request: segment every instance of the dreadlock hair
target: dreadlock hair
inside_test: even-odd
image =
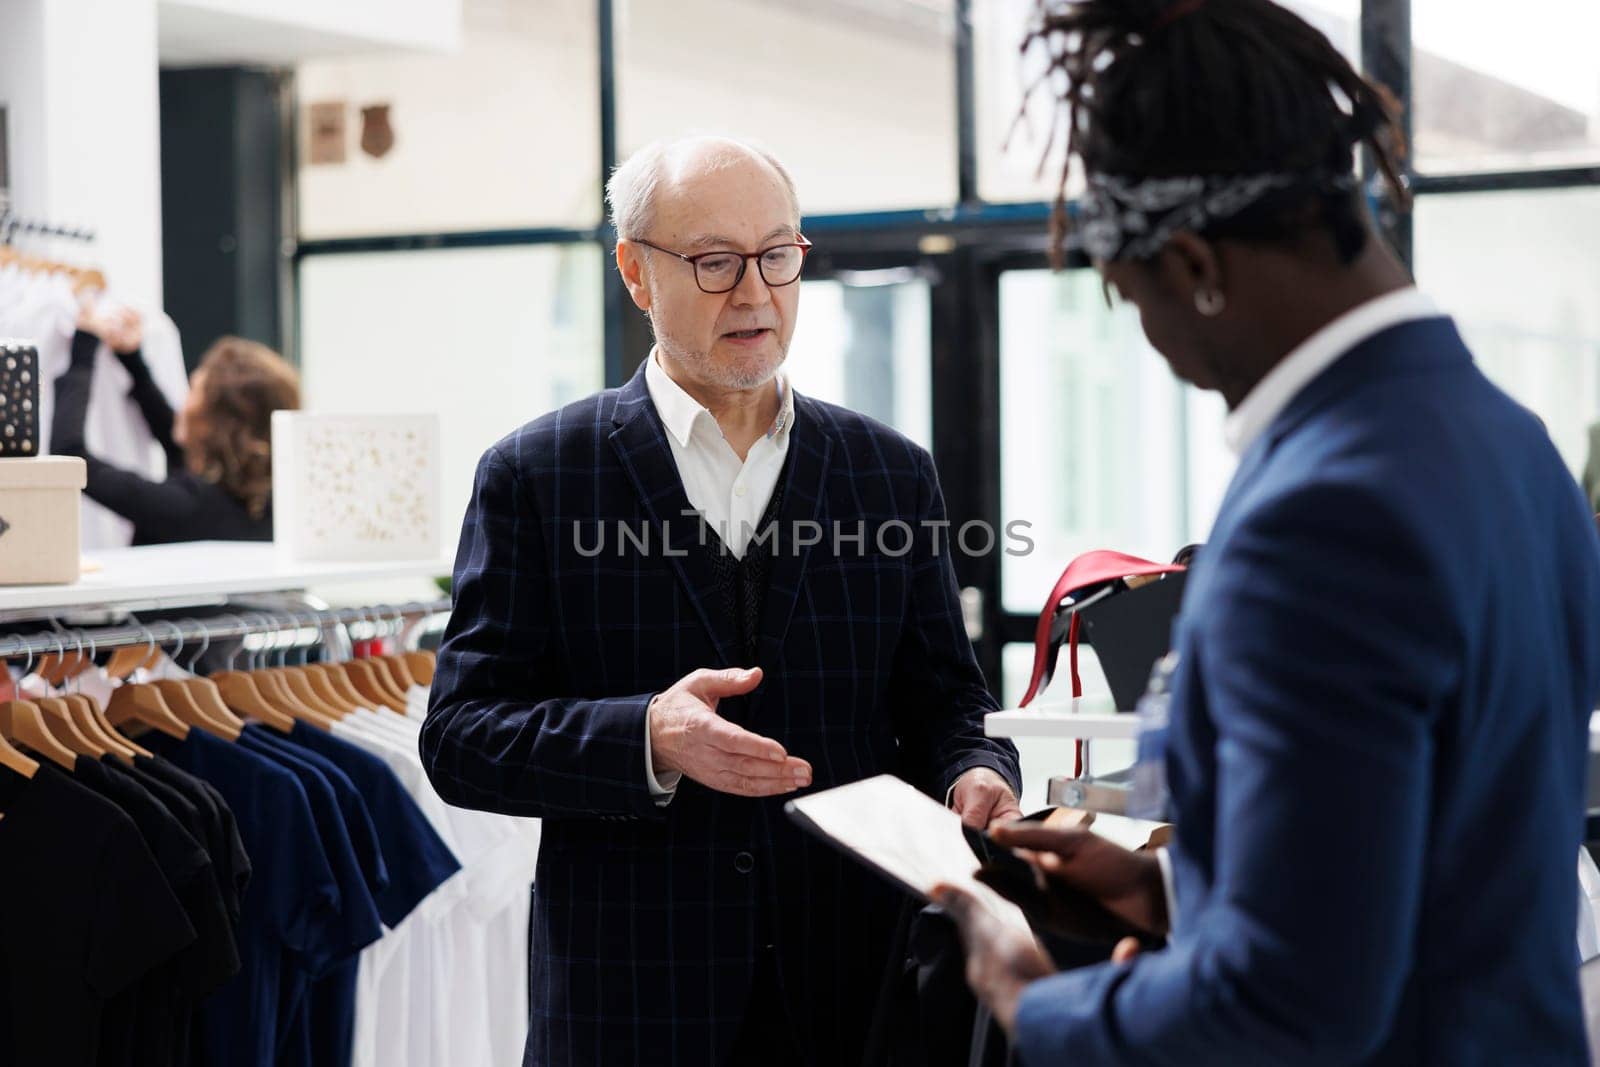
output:
[[[1051,251],[1059,267],[1067,231],[1066,188],[1072,157],[1079,158],[1088,172],[1136,177],[1239,175],[1268,172],[1303,174],[1305,180],[1269,194],[1240,214],[1207,227],[1204,237],[1267,241],[1294,239],[1319,224],[1331,231],[1342,263],[1352,262],[1366,245],[1361,189],[1332,189],[1325,179],[1353,172],[1355,145],[1368,146],[1398,208],[1408,210],[1411,198],[1399,171],[1406,152],[1396,99],[1385,87],[1363,78],[1321,32],[1271,0],[1039,0],[1040,21],[1023,42],[1022,52],[1042,43],[1048,52],[1048,68],[1025,96],[1053,82],[1061,108],[1053,122],[1046,157],[1065,124],[1068,162],[1062,171],[1051,220]]]

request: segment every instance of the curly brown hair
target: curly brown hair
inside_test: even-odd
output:
[[[200,478],[222,487],[244,504],[252,518],[261,519],[270,501],[272,488],[271,419],[273,411],[300,408],[300,384],[298,372],[272,350],[263,344],[227,335],[217,340],[207,351],[191,382],[198,395],[198,410],[190,421],[184,449],[189,470]]]

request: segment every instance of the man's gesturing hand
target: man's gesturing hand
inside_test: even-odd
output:
[[[811,783],[811,767],[806,761],[789,757],[777,741],[754,734],[722,718],[716,711],[720,698],[750,693],[761,682],[762,670],[757,669],[695,670],[651,700],[648,710],[652,762],[657,774],[678,772],[714,790],[745,796],[771,796],[790,792]]]

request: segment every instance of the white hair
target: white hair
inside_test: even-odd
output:
[[[690,136],[681,138],[657,140],[639,149],[614,169],[606,184],[606,196],[611,224],[618,238],[629,239],[642,238],[651,227],[657,192],[664,178],[669,175],[673,159],[692,146],[718,143],[728,149],[704,162],[711,169],[733,165],[742,156],[753,156],[766,162],[781,177],[797,225],[800,217],[798,199],[793,179],[782,163],[769,151],[757,145],[727,137]]]

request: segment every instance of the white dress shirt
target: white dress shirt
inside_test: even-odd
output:
[[[794,417],[793,395],[780,374],[775,383],[781,408],[771,428],[751,446],[742,462],[722,433],[713,414],[685,391],[667,374],[654,347],[648,358],[645,377],[648,392],[660,418],[687,498],[734,556],[741,560],[774,492],[785,461]],[[647,719],[645,753],[647,784],[660,805],[669,802],[682,774],[667,774],[662,781],[654,774]]]
[[[1342,356],[1377,333],[1407,322],[1441,315],[1433,301],[1414,287],[1406,287],[1364,303],[1328,323],[1282,359],[1251,391],[1225,421],[1224,436],[1231,450],[1241,456],[1301,391]]]
[[[658,353],[653,348],[646,371],[646,387],[664,426],[675,463],[689,502],[716,532],[733,555],[741,559],[774,491],[786,457],[794,415],[793,396],[780,375],[775,382],[781,408],[771,428],[751,446],[742,462],[722,433],[713,414],[679,386],[662,367]]]

